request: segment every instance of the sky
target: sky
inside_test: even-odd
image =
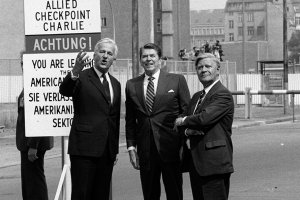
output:
[[[193,10],[199,10],[216,9],[224,9],[227,0],[190,0],[190,9]]]

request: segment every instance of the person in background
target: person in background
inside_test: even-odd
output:
[[[74,109],[74,115],[69,137],[69,141],[68,152],[70,156],[71,166],[72,191],[71,200],[108,200],[110,195],[110,186],[113,168],[119,149],[120,110],[121,98],[121,87],[119,81],[108,72],[117,56],[118,48],[114,40],[107,38],[103,38],[95,44],[94,53],[94,66],[90,68],[83,70],[84,67],[90,65],[89,59],[85,52],[80,51],[77,55],[75,65],[70,73],[64,79],[60,87],[60,93],[65,96],[72,97]]]
[[[173,130],[173,124],[175,119],[184,112],[190,99],[190,95],[186,80],[183,75],[168,73],[161,70],[161,60],[162,56],[160,47],[152,43],[147,43],[140,50],[140,62],[146,72],[142,75],[127,81],[126,88],[126,118],[126,140],[131,164],[135,169],[140,170],[140,175],[144,200],[160,200],[161,191],[160,178],[162,177],[166,192],[167,200],[183,200],[182,181],[182,176],[180,168],[180,151],[182,144],[182,135]]]
[[[23,200],[48,200],[48,192],[45,174],[44,173],[44,158],[46,151],[52,149],[54,144],[53,137],[25,137],[25,126],[24,99],[24,88],[18,98],[18,112],[16,128],[16,144],[17,148],[20,152],[21,158],[21,176],[22,194]],[[23,53],[25,52],[21,52],[21,66],[23,71]]]
[[[185,129],[184,133],[188,140],[191,151],[185,152],[191,154],[189,165],[190,171],[190,178],[193,196],[194,200],[227,200],[229,195],[230,177],[234,170],[232,162],[233,152],[233,147],[231,138],[232,132],[232,127],[234,111],[234,104],[231,92],[219,81],[220,67],[220,61],[210,53],[207,53],[199,55],[195,62],[195,66],[199,81],[203,84],[204,89],[194,94],[190,102],[186,113],[182,116],[176,119],[175,124],[175,128],[179,126]]]

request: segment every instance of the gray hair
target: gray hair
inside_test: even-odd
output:
[[[216,63],[219,68],[220,66],[220,60],[213,55],[214,54],[208,53],[201,53],[203,54],[198,54],[200,55],[196,58],[195,62],[195,66],[197,66],[200,61],[204,59],[207,59],[208,58],[212,60]]]
[[[109,43],[114,45],[114,58],[116,58],[118,53],[118,48],[115,41],[112,39],[108,38],[104,38],[100,40],[99,40],[95,46],[94,51],[94,52],[98,51],[101,44],[105,43]]]

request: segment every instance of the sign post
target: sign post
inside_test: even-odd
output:
[[[24,88],[25,116],[25,133],[27,137],[58,136],[62,136],[62,151],[63,165],[71,166],[67,153],[68,137],[73,118],[73,113],[72,98],[62,96],[59,92],[59,87],[63,79],[74,66],[77,53],[81,50],[88,52],[92,59],[93,49],[96,43],[101,37],[101,25],[100,4],[100,0],[24,0],[25,36],[26,50],[23,56]],[[63,193],[64,199],[70,199],[71,189],[70,173],[67,170],[65,180],[65,185]],[[90,67],[94,64],[92,61]]]

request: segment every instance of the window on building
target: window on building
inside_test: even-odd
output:
[[[300,17],[295,17],[295,23],[296,27],[298,25],[300,25]]]
[[[248,22],[253,22],[254,20],[254,13],[252,12],[248,13],[247,12],[247,16]]]
[[[249,36],[254,35],[254,27],[253,26],[249,26],[248,25],[247,30]]]
[[[257,29],[257,35],[264,35],[264,26],[258,26]]]
[[[207,35],[210,35],[210,29],[207,29]]]
[[[156,26],[157,30],[155,31],[160,32],[162,31],[162,25],[161,20],[159,17],[156,21]]]
[[[240,13],[238,15],[238,22],[243,22],[243,15],[244,14]]]
[[[234,21],[233,20],[229,20],[229,28],[232,29],[234,28]]]
[[[220,33],[223,34],[224,34],[224,29],[220,29]]]
[[[243,27],[238,27],[238,36],[243,36]]]
[[[101,20],[101,25],[102,27],[106,27],[107,26],[107,22],[106,17],[102,17]]]
[[[206,35],[206,29],[203,29],[203,35]]]
[[[157,0],[156,3],[157,8],[160,9],[162,8],[161,0]]]
[[[233,16],[233,12],[229,12],[229,16]]]
[[[193,29],[193,35],[197,35],[197,29]]]
[[[246,9],[249,9],[250,7],[250,3],[249,2],[245,2],[245,4],[244,4]]]
[[[229,33],[229,41],[234,41],[234,34],[233,33]]]

